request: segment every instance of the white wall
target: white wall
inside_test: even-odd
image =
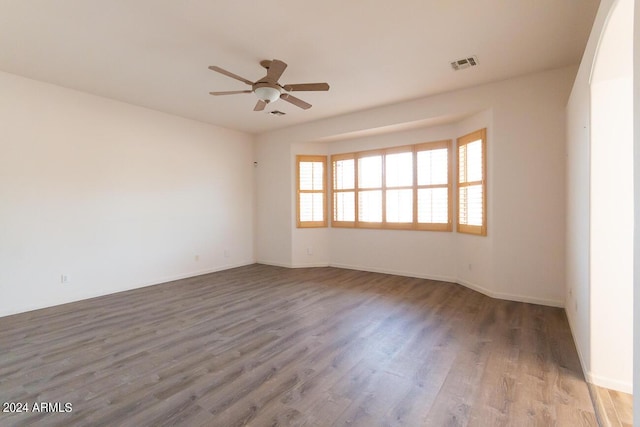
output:
[[[330,243],[330,265],[361,270],[382,272],[419,277],[428,277],[441,280],[455,281],[455,242],[451,232],[420,232],[405,230],[373,230],[338,228],[330,228],[328,232]],[[453,139],[455,144],[456,125],[449,124],[344,140],[329,143],[329,154],[337,154],[381,148],[416,144],[426,142]]]
[[[253,142],[251,136],[0,72],[0,243],[0,316],[152,284],[253,262]],[[68,284],[61,284],[61,274],[68,275]]]
[[[567,140],[568,153],[567,260],[567,312],[587,379],[598,385],[627,392],[632,392],[633,326],[633,145],[632,52],[633,0],[602,2],[568,105]]]
[[[487,191],[488,198],[487,223],[488,234],[485,238],[461,233],[454,236],[455,249],[453,253],[455,260],[455,281],[493,296],[499,296],[497,290],[491,287],[495,285],[494,246],[495,238],[494,227],[496,210],[493,195],[495,194],[496,182],[495,178],[496,170],[495,166],[496,148],[493,136],[495,127],[494,123],[493,110],[486,110],[458,122],[455,129],[456,137],[462,136],[481,128],[487,128]]]
[[[320,267],[329,265],[326,260],[330,258],[329,236],[325,228],[307,228],[303,229],[295,229],[297,235],[305,236],[301,238],[292,239],[291,256],[291,266],[300,267]],[[295,171],[295,161],[296,155],[303,155],[307,154],[312,155],[323,154],[327,152],[327,145],[322,143],[315,143],[295,144],[290,144],[290,161]],[[290,174],[291,182],[290,192],[295,196],[290,198],[290,204],[289,208],[294,214],[293,220],[296,221],[296,199],[295,195],[296,187],[296,177]]]
[[[258,205],[257,258],[259,262],[298,267],[300,259],[312,258],[303,253],[308,246],[315,246],[314,253],[327,254],[305,262],[320,265],[332,265],[457,281],[497,297],[562,306],[564,299],[564,109],[576,70],[569,67],[337,117],[260,135],[256,142],[258,162],[268,171],[278,171],[273,175],[261,171],[257,191],[274,197],[280,206]],[[320,239],[317,230],[313,233],[295,228],[294,190],[294,157],[306,144],[325,143],[327,154],[385,146],[410,144],[438,139],[445,135],[453,139],[469,131],[485,126],[489,128],[488,146],[489,170],[488,237],[480,237],[437,232],[325,229],[326,239]],[[441,120],[437,126],[417,127],[412,124]],[[285,240],[276,252],[270,249],[279,239]],[[319,251],[315,247],[323,240],[330,247]],[[385,133],[385,129],[394,127],[412,129]],[[366,133],[366,137],[352,138],[357,132]]]
[[[589,72],[583,59],[567,107],[566,166],[566,282],[565,309],[584,371],[590,366],[590,307],[591,295],[589,283],[590,229],[590,194],[589,190],[590,174],[590,107]],[[589,42],[585,55],[590,52],[593,56],[592,36]]]
[[[255,156],[256,164],[255,168],[256,200],[256,225],[255,246],[257,261],[268,264],[287,266],[291,265],[291,228],[289,228],[291,199],[288,192],[292,185],[292,177],[288,166],[290,153],[289,145],[275,143],[268,146],[261,144],[255,145]]]
[[[592,303],[591,308],[591,377],[595,383],[627,392],[632,390],[633,292],[633,114],[632,48],[633,0],[619,0],[614,7],[600,42],[596,56],[591,81],[591,194],[590,203],[591,217],[590,232],[591,236],[590,281]]]

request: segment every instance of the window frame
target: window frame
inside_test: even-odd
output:
[[[327,168],[328,164],[326,155],[296,155],[296,228],[319,228],[328,227],[327,200]],[[323,174],[322,181],[323,185],[321,190],[302,190],[300,187],[300,165],[305,162],[314,163],[321,162],[323,165]],[[302,193],[311,194],[322,194],[323,202],[323,207],[322,211],[323,217],[323,221],[301,221],[301,205],[300,205]]]
[[[344,154],[337,154],[331,155],[330,164],[331,162],[331,186],[330,184],[331,192],[331,227],[337,227],[354,228],[357,221],[355,203],[357,203],[356,193],[357,191],[357,175],[356,166],[357,160],[354,156],[354,153],[346,153]],[[335,161],[353,160],[354,164],[354,184],[353,188],[339,189],[335,189],[335,182],[336,174]],[[335,221],[336,213],[336,200],[335,196],[340,193],[353,193],[354,197],[354,221]]]
[[[453,155],[452,150],[453,140],[441,140],[437,141],[379,149],[348,153],[335,154],[330,156],[331,174],[331,226],[341,228],[355,228],[428,231],[453,231]],[[447,184],[418,185],[417,152],[442,149],[447,149]],[[418,190],[425,188],[447,188],[447,223],[434,223],[418,222]],[[412,158],[412,185],[396,186],[388,186],[386,176],[386,155],[401,153],[411,152]],[[392,190],[402,190],[411,189],[412,193],[412,222],[387,222],[387,191]],[[382,157],[381,186],[373,188],[359,188],[359,159],[378,155]],[[361,191],[382,191],[382,220],[378,222],[360,221],[360,195]],[[336,175],[335,165],[337,161],[354,160],[354,189],[336,189],[335,179]],[[336,221],[336,193],[354,192],[354,221]]]
[[[459,233],[483,236],[487,236],[487,147],[486,128],[484,128],[465,135],[461,137],[457,138],[456,149],[456,184],[458,192],[456,230]],[[461,164],[460,153],[460,147],[479,140],[481,141],[482,167],[482,177],[480,181],[460,181],[460,168]],[[461,224],[461,213],[463,200],[459,196],[461,188],[472,186],[473,185],[482,185],[482,225]]]
[[[454,202],[453,195],[453,163],[452,140],[437,141],[418,144],[414,147],[414,181],[416,188],[414,192],[414,218],[418,229],[429,231],[444,231],[449,232],[453,231],[453,206]],[[447,223],[423,223],[417,222],[418,216],[417,212],[418,206],[418,190],[423,188],[447,188],[448,204]],[[447,184],[418,185],[418,180],[417,175],[418,171],[417,164],[417,153],[420,151],[437,150],[438,149],[447,148]]]

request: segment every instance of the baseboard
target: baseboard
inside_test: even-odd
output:
[[[266,260],[250,261],[220,266],[208,269],[197,270],[192,272],[163,277],[149,282],[113,292],[104,293],[71,300],[53,306],[69,303],[125,291],[193,277],[257,263],[287,268],[303,268],[332,267],[411,277],[456,283],[486,295],[492,298],[537,304],[556,307],[564,307],[563,302],[513,294],[497,293],[471,282],[453,277],[433,275],[389,269],[347,264],[331,263],[285,264]],[[601,386],[623,391],[631,386],[627,384],[617,383],[613,386],[606,385],[614,383],[605,379],[598,379],[594,383]],[[0,317],[46,308],[51,306],[31,307],[21,311],[6,313],[0,313]],[[587,371],[583,369],[587,377]]]
[[[397,275],[399,276],[410,277],[455,283],[456,283],[455,278],[447,276],[428,275],[417,273],[403,271],[397,270],[387,269],[365,266],[354,265],[335,263],[330,263],[329,266],[337,268],[341,268],[345,269],[363,271],[385,274]]]
[[[289,268],[293,268],[293,265],[274,261],[264,260],[257,260],[256,263],[264,265],[280,267]]]
[[[585,379],[590,383],[600,387],[618,391],[629,394],[633,394],[633,384],[628,382],[621,381],[605,377],[599,376],[594,374],[590,371],[585,371]]]
[[[587,380],[587,374],[588,370],[585,361],[581,347],[579,347],[575,332],[575,327],[573,322],[573,318],[569,314],[565,306],[565,314],[568,320],[568,322],[573,341],[576,349],[582,370],[585,380]]]
[[[471,282],[454,277],[433,275],[411,272],[365,266],[334,263],[329,263],[332,267],[388,274],[410,277],[449,282],[459,284],[473,290],[481,293],[492,298],[513,301],[563,308],[565,302],[515,294],[498,293]]]
[[[305,263],[303,264],[294,264],[290,267],[293,268],[315,268],[327,267],[331,266],[327,263]]]
[[[268,261],[262,260],[258,260],[257,263],[260,264],[280,267],[289,268],[309,268],[328,267],[331,265],[325,262],[323,263],[293,263],[287,264],[279,262]]]
[[[70,299],[66,301],[57,303],[50,305],[42,305],[26,307],[22,309],[15,311],[0,312],[0,318],[4,317],[58,306],[99,297],[146,287],[203,275],[225,270],[250,265],[256,262],[252,260],[245,262],[225,265],[207,269],[198,270],[187,273],[180,274],[162,277],[151,281],[120,289],[88,295]]]
[[[583,354],[582,349],[580,348],[576,339],[575,329],[573,319],[569,314],[569,313],[565,308],[565,313],[568,321],[573,341],[575,345],[585,380],[589,383],[601,387],[618,391],[629,394],[632,394],[633,388],[633,384],[628,382],[624,382],[600,376],[594,374],[587,368]]]
[[[492,291],[481,286],[461,279],[456,279],[454,282],[479,292],[492,298],[520,302],[535,304],[560,308],[564,308],[564,301],[551,300],[523,295],[512,294],[496,292]]]
[[[194,277],[226,270],[245,266],[254,264],[256,262],[252,260],[245,262],[224,265],[212,268],[199,270],[181,274],[169,276],[156,280],[150,282],[142,285],[130,288],[131,289],[135,289],[148,286],[152,286],[173,281]]]
[[[565,313],[568,321],[573,341],[575,345],[585,380],[589,383],[597,386],[618,391],[629,394],[632,394],[633,384],[595,375],[587,368],[581,347],[578,345],[578,341],[576,339],[575,329],[573,319],[569,314],[569,313],[565,308]],[[594,406],[597,402],[593,395],[592,399],[594,402]]]

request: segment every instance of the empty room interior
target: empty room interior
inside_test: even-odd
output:
[[[640,196],[640,90],[640,14],[635,0],[480,0],[337,1],[207,2],[0,0],[0,425],[375,426],[629,426],[640,423],[635,385],[640,383],[639,317],[640,211],[633,208]]]

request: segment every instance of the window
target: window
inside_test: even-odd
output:
[[[338,225],[355,227],[355,158],[350,154],[346,155],[342,155],[332,156],[333,172],[332,178],[333,188],[333,225]]]
[[[416,214],[418,227],[429,230],[452,231],[452,188],[451,167],[452,161],[450,153],[451,141],[422,144],[416,147],[417,178],[416,202],[417,200]]]
[[[332,225],[338,227],[350,227],[429,230],[452,231],[451,194],[451,160],[450,151],[451,141],[440,141],[431,143],[353,153],[335,155],[331,157],[332,169],[333,212]]]
[[[482,129],[457,139],[458,153],[458,166],[457,170],[458,182],[458,219],[457,232],[487,236],[486,210],[486,129]]]
[[[327,160],[326,156],[311,156],[301,155],[296,157],[297,195],[297,228],[318,227],[327,227],[327,217],[326,172]]]

